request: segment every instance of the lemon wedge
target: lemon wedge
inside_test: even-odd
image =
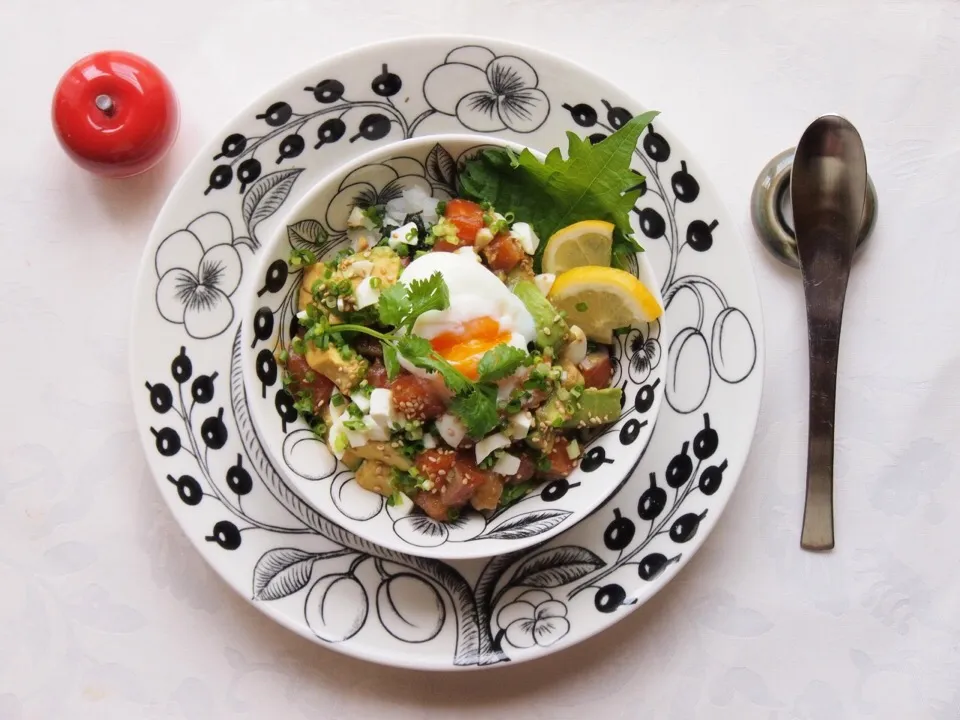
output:
[[[569,225],[552,234],[544,249],[542,260],[543,272],[557,274],[582,266],[610,266],[613,240],[614,224],[598,220],[586,220]]]
[[[579,326],[589,340],[609,344],[613,339],[613,331],[618,328],[638,325],[655,320],[663,314],[663,308],[654,295],[641,281],[628,272],[611,267],[583,266],[569,270],[558,275],[547,297],[557,309],[566,312],[567,322]]]

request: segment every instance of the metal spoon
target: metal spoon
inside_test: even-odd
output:
[[[834,432],[839,341],[846,288],[863,215],[867,190],[866,158],[861,138],[851,123],[838,115],[826,115],[817,119],[806,129],[797,147],[791,179],[794,222],[807,311],[809,363],[809,417],[806,497],[800,547],[810,550],[828,550],[834,547],[833,490]]]

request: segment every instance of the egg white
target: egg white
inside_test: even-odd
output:
[[[534,340],[536,333],[535,321],[522,302],[490,270],[468,257],[452,253],[432,252],[412,261],[401,273],[399,281],[408,285],[414,280],[425,280],[438,271],[449,289],[450,305],[445,311],[431,310],[420,316],[413,326],[413,333],[429,340],[445,332],[457,331],[463,323],[481,317],[491,317],[497,321],[502,331],[512,334],[507,344],[526,351],[527,345]],[[431,378],[432,374],[413,366],[401,356],[401,365],[410,372],[421,377]]]

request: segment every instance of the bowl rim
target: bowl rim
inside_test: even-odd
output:
[[[349,519],[321,507],[301,491],[297,493],[304,502],[329,520],[369,542],[408,555],[443,561],[488,558],[524,550],[549,541],[570,530],[601,509],[630,480],[653,438],[665,396],[662,392],[655,395],[654,405],[644,414],[649,424],[646,441],[635,448],[636,455],[625,459],[630,465],[622,477],[594,502],[588,503],[569,520],[564,520],[548,531],[525,538],[495,540],[507,546],[492,553],[479,543],[444,541],[434,547],[421,547],[384,533],[356,527],[357,523],[341,524]],[[337,166],[316,180],[287,212],[280,214],[275,228],[262,243],[254,261],[252,277],[261,277],[269,263],[278,259],[270,252],[286,242],[286,229],[290,222],[317,205],[317,198],[331,191],[333,197],[337,194],[336,185],[361,167],[397,157],[403,157],[404,148],[431,148],[436,145],[466,145],[465,150],[483,147],[507,147],[518,151],[527,149],[542,161],[547,154],[536,148],[497,136],[475,133],[434,134],[402,139],[371,150]],[[251,407],[250,412],[258,437],[276,469],[298,490],[306,480],[293,471],[260,427],[260,411]],[[253,336],[252,323],[241,320],[240,350],[243,382],[247,393],[254,393],[260,386],[253,388],[249,360],[252,350],[261,341]],[[242,297],[241,318],[248,319],[251,310],[257,307],[257,283],[251,282]],[[659,279],[654,274],[652,265],[646,260],[647,269],[653,279],[650,289],[663,307]],[[660,328],[659,338],[669,337],[664,312],[656,321]],[[323,482],[332,482],[345,472],[353,476],[354,471],[345,468],[334,473]],[[667,363],[661,361],[656,375],[665,381]],[[662,351],[667,356],[668,349],[665,345]]]

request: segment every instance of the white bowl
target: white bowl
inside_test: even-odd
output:
[[[290,344],[302,271],[289,271],[287,262],[293,244],[308,244],[319,258],[331,256],[348,244],[345,233],[347,215],[357,200],[368,203],[370,198],[420,185],[440,198],[455,194],[455,173],[462,161],[486,146],[521,147],[489,136],[445,135],[410,139],[375,150],[342,167],[314,186],[286,217],[279,231],[260,248],[255,281],[242,310],[242,365],[252,417],[261,440],[277,468],[284,472],[304,500],[337,524],[378,545],[409,554],[442,559],[466,559],[512,552],[543,542],[590,515],[630,477],[648,445],[664,393],[652,391],[663,381],[668,363],[659,361],[662,319],[617,338],[614,344],[614,385],[623,389],[624,405],[620,418],[590,442],[579,467],[566,479],[543,482],[519,502],[494,512],[465,511],[455,523],[440,523],[425,516],[408,500],[391,508],[383,497],[359,487],[352,472],[340,463],[293,409],[293,399],[283,387],[273,352]],[[637,275],[659,296],[659,285],[644,254],[637,254]],[[321,228],[327,239],[315,242]]]

